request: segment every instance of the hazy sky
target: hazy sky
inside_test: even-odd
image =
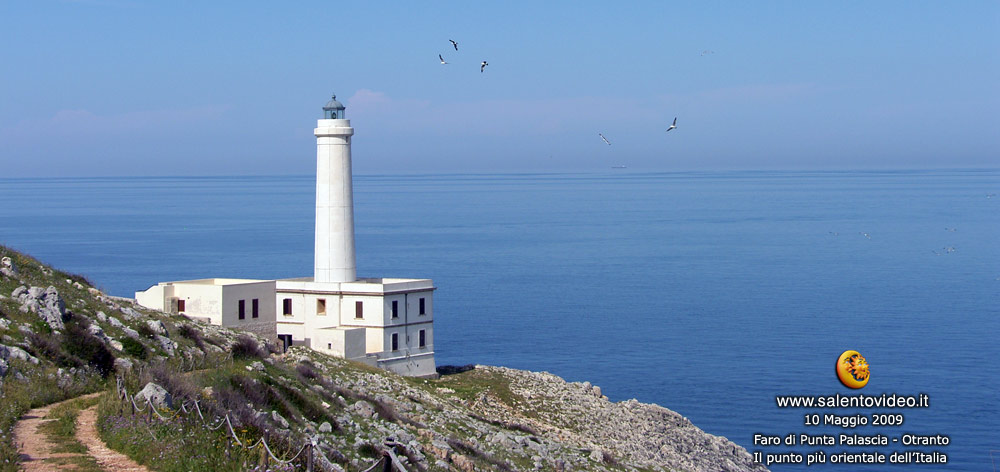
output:
[[[677,2],[333,2],[56,0],[0,1],[0,177],[150,175],[311,174],[315,165],[315,120],[334,91],[356,130],[353,144],[355,173],[596,171],[618,164],[641,170],[924,168],[1000,167],[1000,1]],[[676,115],[679,128],[663,132]],[[451,64],[438,64],[439,53]],[[603,144],[599,131],[614,144]]]

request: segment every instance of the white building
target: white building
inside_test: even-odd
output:
[[[314,271],[313,277],[277,280],[209,279],[161,283],[135,295],[142,306],[199,317],[213,323],[278,337],[285,345],[304,345],[323,352],[371,364],[408,376],[436,376],[433,346],[433,284],[430,279],[357,278],[355,260],[351,142],[354,130],[344,115],[345,107],[334,97],[324,107],[324,118],[317,121],[317,170]]]

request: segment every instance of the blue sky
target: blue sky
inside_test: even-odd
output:
[[[385,173],[603,171],[616,164],[639,170],[996,168],[1000,159],[1000,1],[802,2],[460,2],[144,2],[124,0],[0,2],[0,160],[6,177],[59,176],[304,174],[315,172],[314,124],[332,91],[345,105],[356,132],[353,145],[355,173]],[[676,115],[679,128],[663,132]],[[605,146],[596,133],[601,132],[614,144]],[[451,64],[439,65],[438,53]],[[480,74],[481,60],[491,64]],[[447,39],[460,42],[456,52]]]

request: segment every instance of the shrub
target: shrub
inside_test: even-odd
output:
[[[153,330],[147,323],[140,323],[136,330],[140,336],[150,339],[154,339],[156,334]]]
[[[103,377],[107,377],[114,369],[114,357],[101,340],[87,330],[89,324],[84,318],[74,317],[66,325],[66,332],[63,338],[63,347],[68,354],[77,358],[83,363],[93,366]]]
[[[181,336],[189,339],[193,341],[198,348],[204,350],[204,342],[202,338],[201,331],[197,328],[189,324],[181,324],[178,332]]]
[[[130,356],[138,359],[145,360],[148,356],[148,351],[145,345],[138,341],[130,337],[125,337],[122,341],[123,351]]]
[[[260,359],[264,357],[264,353],[260,348],[257,342],[252,337],[245,335],[241,335],[233,345],[231,346],[230,351],[234,358],[235,359]]]
[[[311,365],[307,363],[299,363],[295,368],[296,372],[297,372],[305,379],[313,379],[317,378],[317,374]]]

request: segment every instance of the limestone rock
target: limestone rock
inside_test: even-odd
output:
[[[129,371],[133,368],[133,363],[130,359],[124,358],[116,358],[114,362],[114,366],[116,371],[120,373],[125,373]]]
[[[272,420],[281,426],[282,428],[287,429],[289,428],[289,422],[281,415],[275,410],[271,413]]]
[[[128,318],[134,320],[139,319],[144,316],[139,312],[130,307],[121,307],[120,311]]]
[[[172,408],[172,397],[166,389],[159,385],[149,381],[142,390],[135,395],[135,402],[140,405],[148,400],[158,409]]]
[[[0,261],[0,274],[1,274],[9,278],[17,278],[19,274],[17,267],[13,263],[12,258],[4,256]]]
[[[360,416],[368,418],[372,417],[375,413],[375,411],[371,404],[365,401],[357,401],[352,407]]]
[[[159,320],[147,320],[147,324],[152,331],[156,334],[161,335],[167,335],[167,330],[164,324]]]
[[[328,422],[324,422],[319,426],[318,431],[321,433],[328,433],[332,432],[332,427],[330,423]]]
[[[22,360],[34,364],[39,364],[39,360],[19,347],[0,344],[0,359],[7,361],[13,359]]]
[[[169,356],[173,357],[178,344],[170,339],[160,335],[156,335],[155,338],[160,346]]]

